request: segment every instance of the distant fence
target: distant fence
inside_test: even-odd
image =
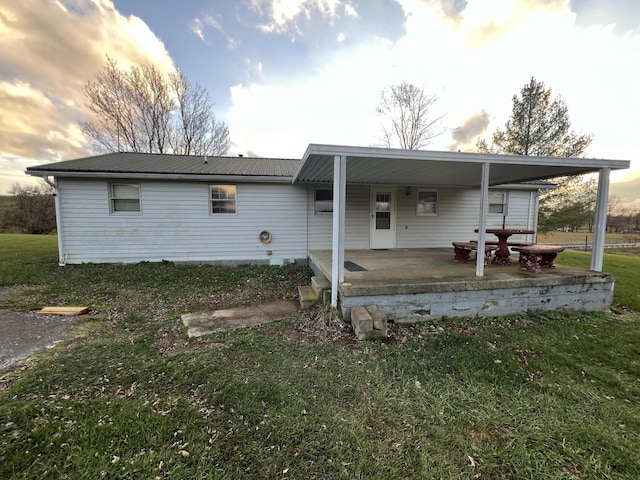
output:
[[[640,247],[640,244],[636,242],[637,243],[608,243],[604,244],[604,249],[621,248],[636,248]],[[561,244],[565,249],[578,250],[583,250],[587,251],[592,249],[592,243],[584,243],[580,244],[575,243],[571,244]],[[544,243],[540,243],[538,244],[544,245]],[[558,245],[555,242],[554,245]]]

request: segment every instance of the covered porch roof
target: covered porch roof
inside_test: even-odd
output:
[[[591,270],[601,271],[610,173],[613,170],[629,168],[630,162],[626,160],[542,157],[477,153],[447,152],[310,144],[293,176],[292,182],[319,182],[333,183],[333,228],[331,280],[332,286],[332,306],[338,307],[338,285],[344,283],[345,229],[345,200],[347,183],[451,186],[480,188],[480,199],[478,213],[478,251],[484,251],[488,206],[488,189],[493,186],[598,172],[599,177]],[[479,254],[476,261],[476,276],[484,276],[484,260]]]
[[[385,148],[310,144],[293,176],[293,182],[332,182],[334,178],[334,157],[338,155],[346,157],[346,182],[351,183],[378,184],[400,184],[442,186],[481,187],[482,181],[482,169],[484,164],[490,164],[489,181],[490,186],[598,172],[604,167],[613,170],[629,168],[630,162],[626,160],[617,160],[578,158],[564,158],[456,152],[392,149]]]

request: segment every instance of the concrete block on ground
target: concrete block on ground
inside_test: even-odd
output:
[[[322,290],[321,296],[321,300],[322,304],[330,304],[331,302],[331,289],[327,289],[329,290]]]
[[[314,275],[311,279],[311,284],[314,289],[317,293],[322,304],[326,304],[330,303],[331,299],[331,284],[325,276],[321,275]]]
[[[329,289],[331,288],[331,284],[327,278],[325,276],[321,275],[314,275],[311,279],[312,286],[318,291],[322,290]]]
[[[358,306],[351,309],[351,321],[357,340],[374,340],[385,339],[387,336],[387,319],[385,314],[381,312],[377,306],[371,305],[372,306],[362,307]]]
[[[314,305],[318,303],[319,299],[318,293],[316,291],[311,285],[306,285],[304,286],[298,286],[300,306],[302,308],[309,308]]]
[[[383,330],[386,335],[387,325],[387,318],[385,314],[381,311],[377,305],[372,305],[365,307],[373,320],[373,328],[376,330]]]

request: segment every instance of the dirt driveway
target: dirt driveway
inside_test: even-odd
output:
[[[19,361],[27,358],[34,353],[58,342],[63,341],[67,338],[70,326],[78,321],[78,317],[72,317],[37,315],[33,312],[17,312],[0,308],[0,372],[8,368]],[[14,290],[0,290],[0,300],[14,293]]]

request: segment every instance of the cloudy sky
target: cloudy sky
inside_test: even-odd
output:
[[[534,76],[567,102],[573,130],[595,136],[588,157],[631,160],[631,170],[613,175],[612,192],[626,205],[640,208],[640,149],[637,142],[640,110],[640,2],[636,0],[194,0],[20,0],[0,3],[0,194],[5,194],[12,183],[29,180],[22,172],[28,166],[90,155],[77,123],[87,115],[81,87],[103,67],[106,54],[123,66],[152,63],[166,72],[178,67],[189,79],[207,88],[216,103],[217,116],[229,124],[234,154],[300,158],[309,143],[372,145],[379,143],[379,121],[375,112],[383,86],[406,80],[438,96],[433,115],[444,114],[446,126],[458,133],[441,135],[428,149],[474,151],[477,137],[487,138],[509,118],[513,96]]]

